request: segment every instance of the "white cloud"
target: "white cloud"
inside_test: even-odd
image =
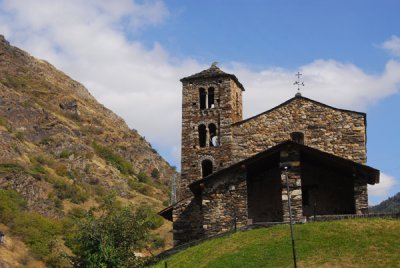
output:
[[[135,31],[141,31],[145,27],[162,23],[168,16],[168,10],[162,1],[145,1],[142,5],[130,0],[111,1],[99,0],[78,1],[30,0],[22,1],[2,0],[0,4],[0,29],[12,43],[28,51],[35,56],[46,60],[84,84],[97,99],[125,119],[130,126],[135,128],[151,142],[163,149],[168,147],[169,155],[163,154],[170,159],[176,158],[174,164],[178,164],[180,155],[181,86],[179,79],[209,67],[190,59],[177,60],[159,44],[155,43],[151,48],[144,47],[140,40],[134,40]],[[362,109],[384,97],[399,91],[400,74],[400,63],[393,60],[388,62],[382,74],[369,75],[356,66],[349,63],[341,63],[334,60],[317,60],[299,67],[304,76],[306,87],[302,89],[303,95],[341,108]],[[237,63],[227,63],[223,69],[236,75],[246,88],[244,108],[246,116],[250,116],[272,107],[292,97],[296,91],[292,84],[295,78],[294,74],[297,70],[274,68],[256,71]],[[133,31],[127,33],[133,26]]]
[[[378,203],[383,200],[387,199],[389,197],[389,193],[392,188],[397,184],[395,177],[389,175],[381,172],[380,177],[380,181],[378,184],[372,185],[368,185],[368,193],[370,197],[381,200]]]
[[[381,46],[385,49],[391,54],[395,56],[400,56],[400,37],[393,35],[390,39],[384,42]]]
[[[368,106],[377,102],[383,98],[400,91],[400,62],[392,60],[387,63],[384,72],[378,75],[368,75],[355,65],[348,63],[342,63],[332,60],[317,60],[308,64],[299,67],[300,72],[303,73],[305,87],[301,88],[302,95],[340,108],[365,111]],[[279,68],[275,68],[254,72],[245,67],[235,64],[231,69],[239,78],[248,90],[244,94],[244,103],[246,116],[250,116],[264,111],[294,96],[297,91],[293,84],[296,78],[294,70],[290,70]]]

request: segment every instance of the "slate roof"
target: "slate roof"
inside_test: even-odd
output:
[[[237,170],[262,160],[268,161],[272,159],[276,159],[276,154],[289,147],[297,147],[300,151],[302,155],[308,159],[312,159],[322,163],[338,167],[342,170],[355,173],[359,177],[366,179],[369,184],[374,184],[379,182],[380,171],[374,168],[344,158],[303,145],[290,140],[287,140],[266,150],[228,167],[220,170],[190,184],[189,187],[195,194],[200,188],[200,184],[209,184],[216,180],[220,175]]]
[[[244,91],[245,90],[243,86],[235,75],[223,72],[216,64],[212,64],[211,67],[198,73],[192,75],[181,79],[180,81],[183,82],[206,78],[215,78],[222,77],[220,78],[228,77],[235,81],[238,86]]]
[[[351,172],[359,177],[366,179],[369,184],[379,183],[380,171],[367,165],[360,164],[356,162],[304,145],[295,142],[290,140],[287,140],[266,150],[218,171],[202,179],[196,181],[190,184],[189,187],[193,193],[199,192],[202,189],[201,184],[211,184],[222,175],[229,172],[233,172],[242,168],[256,163],[260,161],[276,161],[277,157],[276,157],[279,152],[289,147],[297,147],[300,151],[303,158],[310,159],[326,164],[337,167],[344,171]],[[166,219],[172,221],[172,210],[175,205],[187,199],[185,198],[157,213]]]

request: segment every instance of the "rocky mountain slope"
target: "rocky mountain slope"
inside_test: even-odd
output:
[[[61,219],[73,208],[87,209],[98,204],[98,200],[113,191],[121,202],[138,206],[147,205],[157,210],[167,206],[169,198],[169,180],[178,174],[137,131],[129,128],[125,121],[96,101],[86,88],[46,62],[35,58],[13,46],[0,34],[0,189],[12,189],[22,195],[26,201],[28,210],[50,218]],[[159,232],[165,237],[168,233],[168,227],[163,227]]]

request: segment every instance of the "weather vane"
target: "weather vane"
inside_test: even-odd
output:
[[[295,81],[293,85],[297,85],[297,87],[298,93],[297,91],[296,96],[301,96],[300,90],[300,86],[305,86],[304,82],[300,82],[300,76],[303,75],[299,72],[296,74],[294,75],[297,76],[297,81]]]

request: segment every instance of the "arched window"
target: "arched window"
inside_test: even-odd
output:
[[[211,160],[205,159],[207,160],[203,160],[201,164],[202,172],[202,176],[203,178],[208,176],[209,175],[213,173],[213,164]]]
[[[215,107],[214,98],[215,100],[214,95],[214,88],[210,87],[209,89],[208,87],[208,108],[213,108]]]
[[[205,109],[206,107],[206,97],[207,99],[206,90],[204,88],[200,88],[199,91],[200,105],[200,109]]]
[[[295,142],[299,143],[300,144],[304,144],[304,134],[301,132],[292,132],[290,135],[292,140]]]
[[[200,147],[205,147],[206,145],[207,133],[206,126],[202,124],[198,126],[199,142]]]
[[[209,146],[212,147],[217,147],[218,145],[217,129],[215,124],[212,123],[208,125],[209,133]]]

